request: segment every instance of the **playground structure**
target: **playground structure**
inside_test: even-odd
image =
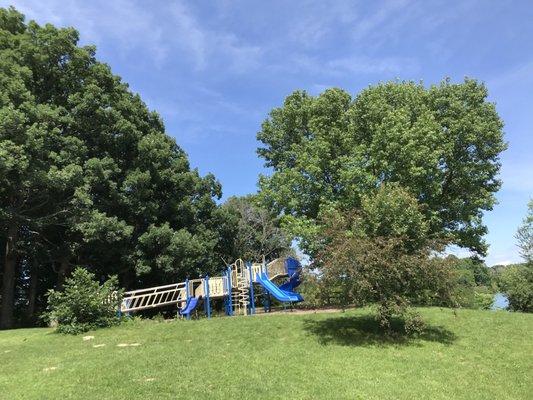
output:
[[[183,282],[168,285],[153,287],[125,292],[120,308],[120,313],[128,313],[171,305],[177,305],[179,314],[189,319],[192,313],[203,300],[206,317],[211,318],[211,300],[218,299],[224,299],[224,308],[227,315],[252,315],[256,312],[255,302],[256,294],[254,284],[262,288],[263,302],[266,312],[270,307],[270,300],[271,296],[283,303],[294,303],[304,301],[300,294],[293,291],[300,283],[301,265],[296,259],[288,257],[277,259],[269,263],[249,263],[239,259],[227,267],[221,276],[211,277],[207,276],[196,279],[187,279]],[[278,287],[272,280],[281,277],[288,277],[287,281]]]

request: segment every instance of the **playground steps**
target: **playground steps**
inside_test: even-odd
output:
[[[248,315],[248,307],[250,302],[249,297],[249,284],[246,267],[243,261],[239,259],[233,265],[233,271],[232,271],[235,281],[235,286],[236,290],[232,292],[233,308],[236,314]]]

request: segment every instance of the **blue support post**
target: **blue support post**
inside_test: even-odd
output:
[[[204,305],[206,314],[208,319],[211,318],[211,312],[209,288],[209,277],[210,276],[206,275],[204,281]]]
[[[227,292],[228,294],[228,289],[227,280],[228,282],[227,274],[227,270],[224,270],[223,274],[223,278],[224,300],[224,306],[225,314],[228,315],[229,315],[228,301],[228,297]]]
[[[228,281],[228,314],[229,316],[233,316],[232,294],[232,284],[231,271],[231,267],[228,267],[227,270],[227,274],[228,278],[227,283]]]
[[[267,290],[263,288],[263,304],[265,313],[270,312],[271,310],[271,303],[270,294]],[[268,277],[268,272],[266,263],[263,261],[262,265],[263,271]]]
[[[188,277],[185,282],[186,286],[186,305],[188,304],[190,297],[189,279]],[[191,317],[189,312],[187,315],[186,313],[186,319],[189,320],[190,320]]]
[[[247,262],[246,266],[247,266],[249,278],[250,282],[248,283],[250,284],[249,291],[250,300],[249,305],[249,311],[250,315],[256,314],[255,313],[255,300],[254,291],[252,270],[252,266],[251,262]]]

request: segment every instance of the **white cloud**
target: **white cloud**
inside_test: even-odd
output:
[[[206,67],[208,52],[208,40],[204,31],[200,27],[197,21],[183,3],[178,2],[171,5],[171,15],[176,23],[177,35],[177,39],[193,54],[197,68],[202,69]]]
[[[389,19],[394,16],[396,18],[398,15],[397,11],[403,8],[405,14],[405,6],[409,3],[405,0],[399,0],[395,1],[390,1],[380,4],[375,12],[368,15],[363,15],[354,27],[352,34],[353,39],[357,42],[359,42],[367,38],[369,35],[377,33],[387,33],[391,26],[389,23]]]
[[[157,68],[167,61],[169,55],[177,50],[183,50],[191,59],[196,70],[202,71],[217,65],[225,65],[230,72],[241,73],[257,68],[262,51],[260,47],[243,43],[234,33],[223,30],[207,29],[194,14],[189,3],[178,1],[169,5],[163,4],[159,7],[150,7],[148,3],[137,3],[126,0],[105,1],[101,0],[86,2],[79,0],[49,0],[45,2],[33,0],[11,0],[10,2],[30,19],[36,19],[40,24],[51,23],[61,26],[73,26],[80,31],[82,43],[94,43],[99,47],[105,45],[112,48],[124,56],[131,56],[131,52],[139,52],[135,57],[146,59],[145,54],[148,53],[149,58]],[[161,19],[160,12],[169,17]]]
[[[198,19],[194,16],[190,9],[186,7],[184,3],[178,2],[171,5],[171,11],[177,30],[177,34],[174,39],[191,52],[195,61],[196,70],[205,70],[211,64],[215,64],[222,60],[228,64],[233,71],[238,73],[245,72],[258,66],[258,59],[261,55],[261,51],[260,47],[245,44],[234,34],[230,32],[213,30],[202,26]]]
[[[10,2],[29,19],[33,19],[41,24],[50,23],[60,26],[73,26],[79,31],[82,43],[95,44],[100,47],[104,44],[114,43],[113,48],[123,55],[130,51],[147,51],[156,65],[160,65],[166,58],[168,54],[168,47],[164,39],[163,30],[161,26],[157,24],[153,14],[148,13],[133,2],[124,0],[86,2],[73,0],[49,0],[45,2],[26,0],[10,0]]]
[[[344,74],[348,73],[355,74],[384,74],[388,73],[403,74],[416,72],[419,70],[419,66],[416,60],[406,57],[387,57],[375,58],[360,56],[352,56],[354,57],[349,57],[332,60],[326,64],[330,72],[334,74]]]
[[[294,74],[305,73],[321,77],[339,77],[355,75],[373,75],[394,74],[403,75],[416,73],[421,69],[416,59],[405,57],[383,57],[351,56],[332,59],[325,62],[318,58],[299,53],[291,58],[289,63],[285,62],[271,67],[275,70]]]
[[[287,38],[306,48],[311,48],[320,46],[325,39],[336,31],[341,26],[350,26],[356,20],[359,13],[357,5],[352,1],[342,1],[337,0],[333,1],[309,2],[301,4],[297,11],[297,18],[291,18],[291,23],[288,29]]]
[[[522,86],[526,84],[530,84],[533,83],[533,61],[528,61],[512,68],[492,78],[487,81],[488,87],[494,90],[511,86],[514,87],[518,85]]]

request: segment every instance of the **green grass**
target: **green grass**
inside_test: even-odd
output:
[[[95,336],[94,340],[83,341],[81,336],[66,336],[53,333],[48,329],[24,329],[0,332],[0,399],[174,399],[183,398],[206,399],[318,399],[527,399],[533,392],[533,315],[503,312],[461,310],[456,313],[446,309],[430,308],[420,310],[431,326],[422,337],[412,340],[390,339],[380,333],[367,310],[350,311],[345,313],[287,314],[251,317],[217,318],[210,320],[165,322],[135,321],[121,326],[88,333]],[[141,343],[136,347],[116,347],[120,343]]]

